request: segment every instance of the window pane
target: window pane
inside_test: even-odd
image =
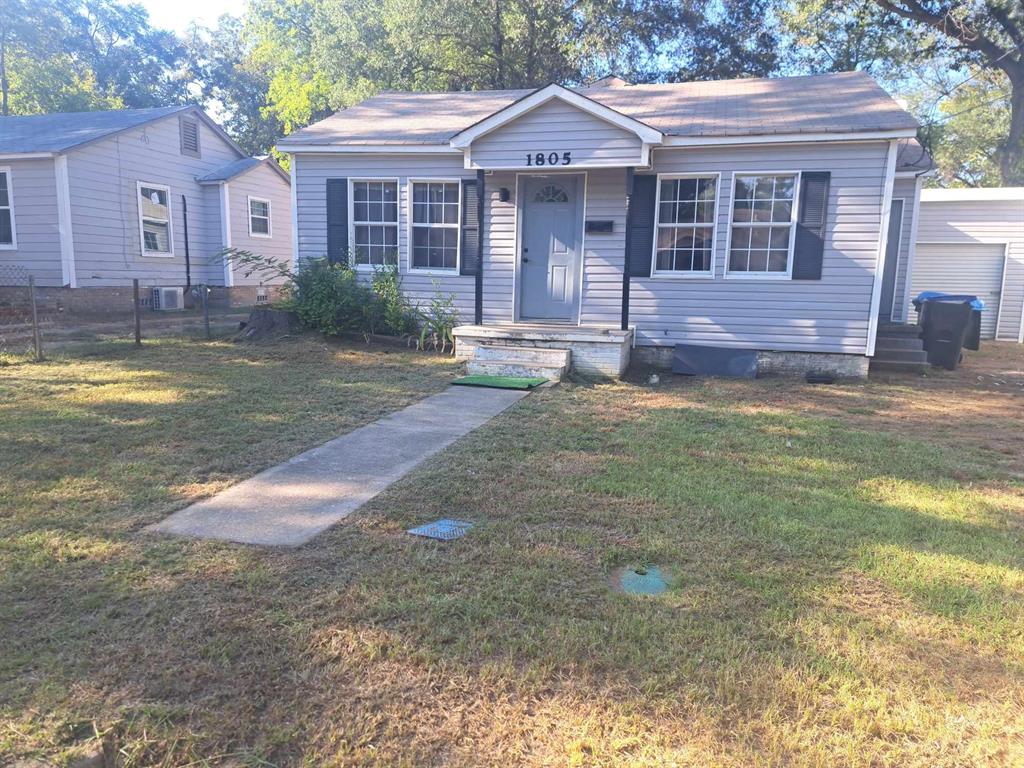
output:
[[[11,212],[9,208],[4,209],[0,209],[0,243],[5,244],[13,244],[13,232],[11,216]]]
[[[7,207],[10,205],[9,198],[9,187],[7,173],[0,173],[0,206]]]
[[[729,270],[741,272],[747,270],[747,256],[748,252],[745,250],[732,249],[730,253]]]
[[[269,204],[265,201],[252,200],[250,203],[250,210],[252,215],[256,216],[265,217],[269,216]]]
[[[787,272],[788,250],[772,250],[769,252],[768,271],[773,272]]]
[[[353,200],[356,202],[364,202],[368,200],[368,183],[364,182],[353,182]]]
[[[763,272],[767,270],[767,265],[768,251],[765,249],[752,249],[749,253],[749,262],[748,271],[757,272]]]
[[[251,229],[254,234],[269,234],[269,219],[260,217],[253,217],[251,223]]]
[[[142,213],[143,217],[148,218],[167,221],[168,218],[167,199],[167,194],[165,190],[161,190],[144,187],[140,187],[140,194]]]
[[[788,249],[790,232],[789,227],[771,227],[770,247],[774,249],[782,248],[783,249]]]
[[[777,222],[789,222],[792,217],[792,201],[777,201],[773,203],[772,210],[772,221]]]
[[[143,220],[143,236],[146,251],[161,252],[169,252],[169,245],[168,226],[166,222],[158,222]]]

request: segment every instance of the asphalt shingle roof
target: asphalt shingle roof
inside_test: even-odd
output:
[[[736,80],[626,86],[615,84],[577,88],[578,92],[670,136],[706,137],[873,131],[917,128],[918,122],[867,75],[858,71],[786,78]],[[281,142],[288,145],[357,144],[444,145],[453,135],[533,92],[526,90],[437,93],[384,92],[288,136]]]
[[[155,119],[190,109],[187,105],[153,108],[36,115],[0,117],[0,153],[60,152],[123,130],[147,123]]]
[[[917,139],[905,139],[900,141],[897,150],[896,170],[902,172],[927,172],[935,166],[930,154]]]
[[[262,158],[252,157],[245,157],[231,162],[217,168],[204,175],[197,178],[198,183],[211,183],[223,181],[228,181],[256,166],[263,162]]]

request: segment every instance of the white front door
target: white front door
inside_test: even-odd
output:
[[[544,177],[527,177],[523,184],[522,223],[520,237],[520,318],[524,320],[545,320],[568,321],[575,319],[578,294],[578,282],[582,224],[582,178],[576,174]]]

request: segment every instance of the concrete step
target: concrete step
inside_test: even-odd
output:
[[[879,336],[876,341],[876,350],[919,350],[923,349],[923,340],[919,338],[908,336],[885,337]]]
[[[913,350],[884,350],[876,348],[874,357],[871,360],[876,361],[912,362],[916,363],[927,363],[927,354],[923,349]]]
[[[538,363],[548,365],[569,366],[571,354],[568,349],[505,345],[478,345],[475,350],[474,358],[481,361],[488,360],[518,361],[525,363]]]
[[[568,365],[514,360],[491,359],[485,360],[472,359],[467,362],[467,372],[471,375],[510,376],[514,377],[545,378],[551,381],[560,381],[568,369]]]
[[[877,338],[891,337],[918,336],[922,329],[917,324],[885,324],[879,326],[877,332]]]
[[[920,375],[925,373],[930,368],[927,363],[905,361],[872,359],[869,367],[871,372],[886,372],[915,374]]]

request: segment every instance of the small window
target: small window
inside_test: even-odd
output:
[[[143,253],[147,255],[169,255],[173,252],[170,219],[170,191],[168,187],[139,183],[138,187],[141,236]]]
[[[352,182],[352,238],[351,249],[355,266],[373,266],[398,265],[398,181],[358,180]]]
[[[664,178],[659,181],[654,273],[674,275],[700,274],[706,276],[712,273],[714,246],[717,176]]]
[[[564,189],[557,185],[553,184],[549,184],[537,191],[535,195],[534,202],[545,203],[568,203],[568,196]]]
[[[411,269],[454,270],[458,269],[460,206],[460,183],[456,181],[446,182],[412,182],[412,242]]]
[[[798,178],[796,174],[762,175],[736,175],[728,266],[728,272],[785,276],[789,273],[794,225],[795,205]]]
[[[269,200],[250,197],[248,198],[249,210],[249,235],[255,237],[271,237],[270,208],[271,204]]]
[[[200,144],[198,123],[196,119],[189,117],[181,117],[179,121],[180,141],[181,153],[187,155],[196,157],[200,157]]]
[[[10,175],[9,169],[3,167],[0,171],[0,248],[14,248],[16,244],[14,225]]]

